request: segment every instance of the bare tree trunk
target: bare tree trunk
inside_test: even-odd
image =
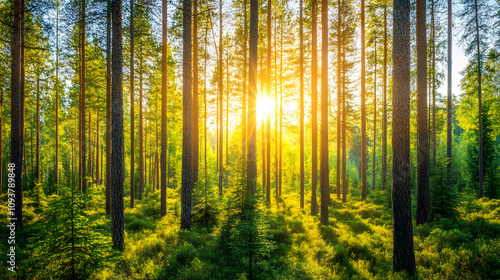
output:
[[[90,178],[90,187],[92,184],[93,179],[92,166],[92,146],[91,127],[91,112],[89,109],[88,118],[89,125],[88,128],[88,160],[87,171],[88,175]]]
[[[300,96],[300,159],[300,206],[302,210],[304,207],[304,77],[303,62],[304,58],[303,33],[303,0],[300,0],[300,7],[299,30],[300,43],[299,50],[300,51],[299,58],[299,70],[300,82],[299,86]],[[314,189],[311,199],[315,198]],[[312,209],[311,207],[311,214],[314,215]]]
[[[160,159],[161,163],[161,215],[162,217],[166,216],[167,212],[167,162],[166,164],[167,152],[167,104],[168,92],[167,94],[168,71],[168,55],[167,50],[168,42],[167,38],[168,26],[167,0],[162,0],[162,65],[161,88],[162,101],[161,102],[161,113],[162,111],[161,120],[161,155]]]
[[[337,152],[337,173],[336,180],[337,178],[336,184],[337,183],[336,189],[337,195],[337,200],[340,200],[341,196],[340,195],[341,159],[341,118],[342,120],[341,109],[342,97],[341,90],[342,86],[341,79],[341,46],[342,42],[341,29],[341,24],[342,20],[341,13],[341,5],[340,0],[337,2],[338,8],[338,14],[337,37]]]
[[[13,218],[16,218],[16,226],[21,229],[23,225],[22,205],[23,199],[22,177],[23,165],[22,157],[24,148],[23,129],[23,111],[22,111],[24,100],[22,95],[21,78],[21,55],[22,49],[21,40],[21,9],[23,9],[22,0],[14,0],[14,5],[13,38],[13,42],[11,54],[12,59],[11,70],[11,142],[11,161],[13,165],[8,165],[9,168],[13,168],[13,172],[15,177],[14,188],[16,195],[16,200],[14,216]]]
[[[447,75],[448,79],[447,88],[447,158],[448,158],[447,162],[448,172],[451,172],[452,154],[452,0],[448,0],[448,57],[447,61],[448,71]]]
[[[220,99],[219,106],[219,111],[220,115],[219,122],[220,127],[219,130],[219,163],[218,161],[219,167],[219,194],[222,195],[222,186],[224,169],[223,162],[223,48],[223,42],[222,11],[222,0],[219,0],[219,49],[219,101]]]
[[[140,163],[139,172],[139,193],[138,200],[142,200],[143,196],[145,180],[145,174],[144,155],[145,151],[144,150],[144,139],[143,116],[143,68],[142,62],[143,58],[142,47],[143,42],[141,37],[140,47],[139,62],[139,165]]]
[[[247,99],[246,101],[247,93],[247,36],[248,38],[247,29],[247,0],[244,0],[244,29],[243,52],[244,59],[243,64],[243,69],[242,104],[242,156],[244,163],[246,160],[246,155],[247,149],[246,145],[247,137],[247,126],[246,128],[247,122],[246,118],[247,116]]]
[[[130,208],[135,208],[135,198],[136,194],[135,185],[135,103],[134,92],[135,88],[134,81],[134,26],[134,0],[130,0],[130,64],[130,112],[131,116],[130,120],[131,124],[131,131],[130,135],[131,139],[131,152],[130,185]],[[139,195],[142,197],[142,194]]]
[[[107,16],[106,23],[107,21],[106,52],[106,208],[106,213],[107,215],[111,214],[111,183],[112,185],[111,176],[111,126],[112,128],[111,121],[111,0],[107,0]]]
[[[432,81],[432,113],[433,133],[432,131],[433,139],[433,164],[436,168],[436,157],[437,159],[436,152],[437,149],[436,144],[436,109],[435,105],[436,101],[436,78],[435,55],[436,50],[435,45],[435,23],[434,12],[435,14],[434,5],[434,0],[431,0],[431,19],[432,47],[431,45],[432,51],[432,69],[431,73]]]
[[[81,190],[85,193],[87,189],[85,176],[87,176],[85,169],[86,165],[86,156],[87,146],[85,134],[85,124],[86,90],[86,58],[85,60],[86,52],[86,36],[85,32],[86,24],[86,0],[81,0],[82,5],[81,24],[81,85],[80,83],[81,91],[81,101],[80,105],[81,115],[81,179],[80,177],[81,185]]]
[[[55,113],[56,123],[55,130],[56,134],[55,145],[55,170],[56,190],[56,194],[58,194],[59,174],[59,135],[58,126],[59,128],[59,43],[58,45],[59,40],[58,36],[59,26],[59,7],[60,3],[56,1],[56,82],[55,97],[56,101],[55,108]],[[0,194],[1,192],[1,186],[0,188]],[[1,180],[1,174],[0,178]],[[1,147],[1,142],[0,145]],[[0,172],[1,173],[1,168]]]
[[[479,106],[478,110],[479,128],[479,198],[483,198],[483,145],[482,122],[482,65],[480,47],[479,21],[478,14],[478,7],[477,0],[475,0],[475,21],[476,37],[477,59],[477,65],[478,87],[478,102]],[[448,106],[449,122],[451,122],[451,99],[448,95]],[[451,157],[451,146],[449,149],[450,159]],[[449,129],[449,134],[451,134],[451,129]]]
[[[280,153],[279,166],[279,195],[281,198],[282,192],[282,140],[283,124],[282,119],[283,121],[283,23],[281,19],[280,21],[280,75],[280,128],[280,145],[279,149]],[[314,194],[314,201],[316,204],[316,197]],[[316,207],[317,209],[317,204]]]
[[[426,0],[417,0],[417,24],[416,28],[417,46],[417,131],[418,135],[417,148],[418,173],[417,178],[417,206],[416,219],[417,225],[427,223],[430,219],[430,201],[429,172],[429,141],[427,115],[427,63],[426,59],[427,55],[426,38]]]
[[[271,61],[272,60],[271,53],[272,47],[271,42],[272,30],[271,32],[272,24],[271,18],[272,12],[272,5],[271,0],[268,0],[267,15],[267,82],[266,80],[267,88],[267,97],[270,101],[271,93],[272,82]],[[270,119],[270,113],[267,114],[267,147],[266,151],[267,161],[266,180],[267,178],[266,189],[266,201],[268,206],[272,205],[271,204],[271,196],[270,192],[271,184],[271,138],[270,126],[271,128]]]
[[[362,188],[362,201],[366,200],[367,194],[367,176],[366,172],[367,168],[367,160],[366,129],[366,112],[365,73],[365,0],[361,0],[361,128],[362,132],[361,139],[361,166]]]
[[[318,212],[317,201],[317,195],[316,197],[317,190],[318,174],[317,157],[318,153],[317,148],[317,136],[318,132],[317,117],[318,106],[317,105],[318,92],[317,91],[317,44],[317,0],[312,0],[312,36],[311,63],[311,114],[312,122],[311,126],[312,146],[312,159],[311,188],[312,192],[311,197],[311,214],[316,216]]]
[[[99,172],[100,168],[99,163],[99,147],[100,149],[99,140],[99,135],[100,137],[99,130],[99,109],[97,109],[96,126],[96,131],[97,129],[96,136],[96,176],[96,184],[100,184],[100,176]]]
[[[192,56],[191,51],[191,18],[192,14],[191,7],[191,0],[183,0],[183,142],[182,165],[181,205],[181,229],[190,230],[191,226],[191,189],[193,185],[193,176],[191,159],[192,159],[192,119],[192,87],[191,80],[192,76],[191,72],[192,68],[191,63]]]
[[[376,180],[376,150],[377,144],[376,146],[377,134],[377,62],[378,64],[377,57],[377,43],[376,39],[375,39],[374,62],[375,69],[374,70],[374,92],[373,109],[374,107],[373,118],[374,129],[373,136],[373,155],[372,176],[372,188],[373,192],[375,190]]]
[[[194,11],[193,18],[194,19],[193,26],[193,89],[192,87],[193,93],[193,184],[198,181],[199,165],[199,137],[198,116],[199,112],[198,89],[198,5],[197,0],[193,0]]]
[[[387,4],[384,4],[384,57],[383,80],[383,91],[382,89],[383,96],[383,103],[382,126],[382,178],[381,182],[382,186],[381,187],[384,191],[386,186],[387,172],[387,122],[388,124],[387,115],[387,54],[388,50],[387,41],[388,34],[387,33]]]
[[[3,88],[0,88],[0,195],[2,194],[3,184],[3,133],[2,129],[3,121],[4,101],[3,94]]]
[[[248,121],[247,166],[247,184],[246,207],[251,209],[252,205],[251,203],[256,191],[257,170],[256,161],[256,148],[257,143],[256,134],[256,105],[257,83],[257,59],[258,51],[257,53],[258,33],[258,0],[250,0],[250,29],[249,52],[249,72]]]
[[[392,123],[393,129],[392,143],[393,161],[392,201],[393,223],[393,270],[396,272],[406,270],[411,276],[416,273],[415,259],[413,243],[412,220],[411,216],[410,153],[410,0],[394,0],[393,31],[393,119]]]
[[[322,76],[321,89],[321,157],[320,178],[321,200],[321,225],[328,225],[329,221],[328,207],[330,203],[329,176],[328,147],[328,91],[328,0],[322,0],[322,14],[321,18],[322,24],[322,68],[321,72]]]
[[[40,180],[40,88],[39,84],[40,80],[40,78],[38,75],[36,82],[36,127],[37,131],[36,138],[36,165],[35,178],[37,182],[37,183],[41,183]]]
[[[342,200],[345,204],[347,200],[347,143],[346,122],[347,117],[346,102],[346,82],[345,84],[346,78],[346,69],[345,50],[342,53],[342,65],[343,69],[342,74]]]
[[[112,135],[112,179],[111,191],[112,197],[112,234],[113,248],[118,250],[123,251],[124,247],[124,210],[123,206],[124,160],[123,117],[123,99],[122,76],[123,67],[122,38],[122,0],[112,0],[112,26],[113,30],[112,35],[113,37],[112,68],[112,120],[113,124]]]

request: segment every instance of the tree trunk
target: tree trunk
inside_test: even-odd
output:
[[[242,97],[242,156],[244,163],[246,160],[246,155],[247,149],[246,144],[247,130],[246,132],[247,119],[246,121],[247,114],[246,110],[247,106],[247,99],[246,101],[247,93],[247,36],[248,38],[247,29],[247,0],[244,0],[244,29],[243,50],[243,54],[244,58],[243,65],[243,74]]]
[[[107,215],[111,214],[111,183],[112,185],[111,176],[111,126],[112,128],[111,121],[111,69],[111,0],[107,0],[107,16],[106,23],[107,21],[106,52],[106,207],[105,205]]]
[[[91,127],[91,112],[89,109],[88,120],[89,124],[88,129],[88,160],[87,171],[88,175],[91,179],[89,183],[90,183],[90,187],[91,185],[93,180],[92,165],[92,146]]]
[[[40,180],[40,88],[39,84],[40,80],[40,78],[38,75],[36,82],[36,127],[37,131],[36,138],[36,165],[35,178],[37,182],[37,183],[41,183]]]
[[[112,59],[112,115],[112,122],[113,127],[112,132],[112,141],[113,145],[112,150],[112,179],[111,191],[112,197],[112,234],[113,248],[118,250],[123,251],[124,247],[124,217],[123,198],[124,176],[124,151],[123,124],[123,99],[122,76],[123,67],[122,38],[122,0],[112,0],[112,26],[113,30],[112,35],[113,46]]]
[[[135,186],[135,108],[134,91],[135,87],[134,82],[134,23],[134,0],[130,0],[130,63],[130,112],[131,116],[130,120],[131,126],[131,131],[130,135],[131,141],[131,153],[130,184],[130,208],[135,208],[135,193],[136,195]]]
[[[346,78],[346,68],[345,49],[342,53],[342,65],[343,69],[342,74],[342,200],[345,204],[347,200],[347,144],[346,123],[347,116],[346,103],[346,82],[345,84]]]
[[[23,163],[22,157],[24,147],[23,130],[23,124],[24,120],[22,111],[24,100],[22,97],[21,76],[21,54],[22,50],[21,39],[21,9],[24,9],[20,0],[14,0],[13,42],[11,56],[12,56],[11,73],[11,142],[11,159],[12,165],[8,164],[8,168],[13,168],[13,173],[15,177],[14,188],[16,195],[16,200],[14,216],[16,219],[16,226],[21,229],[23,225],[22,205],[23,199],[22,177]]]
[[[257,169],[256,162],[256,148],[257,143],[256,134],[256,105],[257,83],[257,59],[258,51],[257,53],[258,33],[258,0],[250,0],[250,29],[249,52],[249,71],[248,114],[248,134],[247,152],[248,150],[247,159],[247,184],[246,207],[251,209],[253,197],[256,192]]]
[[[86,25],[86,0],[81,0],[82,5],[81,24],[81,82],[80,86],[81,88],[80,106],[81,120],[81,167],[80,165],[81,173],[81,190],[85,193],[87,189],[86,183],[86,176],[87,176],[85,168],[87,167],[86,162],[86,156],[87,146],[85,132],[85,124],[86,90],[86,35],[85,31]]]
[[[100,137],[99,130],[99,109],[97,109],[96,126],[96,131],[97,129],[96,136],[96,159],[95,163],[96,167],[96,184],[100,184],[100,179],[99,168],[100,170],[99,161],[99,147],[100,149],[99,140],[99,135]]]
[[[191,0],[183,0],[183,138],[182,169],[181,202],[181,229],[190,230],[191,226],[191,190],[193,183],[192,162],[191,164],[192,154],[192,115],[192,98],[191,69],[192,71],[191,62],[192,57],[191,52],[191,18],[192,14],[191,7]]]
[[[220,126],[219,131],[219,163],[218,161],[219,167],[219,194],[222,195],[222,187],[224,167],[223,164],[223,42],[222,11],[222,0],[219,0],[219,27],[220,25],[219,34],[219,101],[220,99],[219,106],[219,114],[220,112],[219,123]]]
[[[372,177],[372,188],[373,192],[375,190],[376,178],[376,156],[377,124],[377,62],[378,64],[377,57],[377,42],[375,38],[374,63],[374,90],[373,111],[374,109],[373,116],[373,126],[374,124],[373,133],[373,152]]]
[[[168,55],[167,50],[168,42],[167,38],[168,26],[167,0],[162,0],[162,65],[161,88],[162,101],[161,102],[161,155],[160,159],[161,163],[161,217],[167,216],[167,166],[166,160],[167,156],[167,108],[167,97],[168,67]]]
[[[138,200],[142,200],[144,189],[145,180],[144,151],[144,143],[143,112],[143,75],[142,58],[143,60],[142,46],[143,42],[141,37],[140,47],[139,62],[139,162],[140,166],[139,171],[139,193]]]
[[[396,272],[406,270],[411,276],[416,273],[415,259],[413,243],[412,220],[411,216],[410,153],[410,0],[394,0],[393,31],[393,120],[392,124],[393,128],[392,144],[393,160],[392,175],[393,173],[392,189],[393,235],[393,270]]]
[[[416,219],[417,225],[427,223],[430,219],[430,201],[429,172],[429,141],[427,115],[427,71],[426,22],[426,0],[417,0],[417,24],[416,28],[417,46],[417,131],[418,135],[417,140],[417,159],[418,163],[417,188],[417,208]]]
[[[280,155],[279,162],[279,195],[281,198],[282,192],[282,138],[283,126],[282,122],[283,118],[283,24],[281,19],[280,21],[280,75],[280,123],[279,128],[280,126],[280,138],[279,157]],[[314,201],[316,204],[316,196],[314,196]]]
[[[367,168],[367,159],[366,130],[366,113],[365,80],[365,0],[361,0],[361,128],[362,132],[361,139],[361,166],[362,188],[362,201],[366,200],[367,194],[367,176],[366,172]]]
[[[299,49],[300,52],[299,57],[299,70],[300,82],[299,86],[300,96],[300,158],[300,206],[302,210],[304,207],[304,77],[303,62],[304,58],[303,36],[303,0],[300,0],[299,4],[300,6],[299,31],[300,44]],[[314,195],[314,190],[311,199],[313,199]],[[311,207],[311,213],[313,214],[312,205]]]
[[[476,37],[477,59],[477,65],[478,87],[478,100],[479,108],[478,114],[479,124],[479,198],[483,198],[483,144],[482,121],[482,77],[480,43],[478,8],[477,0],[475,0],[475,21]],[[448,95],[448,109],[449,119],[451,119],[451,99]],[[451,156],[451,146],[449,152]],[[449,133],[450,134],[451,130],[450,128]]]
[[[198,93],[198,5],[197,0],[193,0],[194,5],[193,26],[193,89],[192,87],[193,93],[193,184],[198,181],[199,165],[199,132],[198,121],[199,108]]]
[[[271,62],[272,58],[271,53],[272,49],[271,40],[272,32],[271,34],[272,23],[271,19],[272,11],[272,5],[271,0],[268,0],[267,15],[267,82],[267,99],[270,100],[271,95],[272,81]],[[270,192],[271,184],[271,137],[270,126],[271,128],[270,119],[270,114],[271,113],[267,112],[267,144],[266,153],[267,159],[267,171],[266,177],[267,181],[266,186],[266,201],[268,206],[272,205],[271,204],[271,196]]]
[[[336,181],[337,185],[336,186],[337,200],[340,200],[341,196],[340,195],[340,185],[341,179],[340,181],[341,171],[341,118],[342,120],[341,111],[342,96],[341,91],[342,87],[341,78],[341,44],[342,40],[341,31],[341,4],[339,0],[337,4],[338,6],[338,14],[337,37],[337,151],[336,149],[337,155],[337,172]]]
[[[2,129],[3,121],[4,101],[3,96],[3,89],[4,88],[0,89],[0,195],[2,194],[3,186],[3,133]]]
[[[318,211],[317,202],[317,177],[318,173],[317,158],[318,153],[317,148],[317,133],[318,135],[317,114],[318,109],[317,102],[318,95],[317,88],[317,19],[317,0],[312,0],[312,24],[311,69],[311,109],[312,125],[311,123],[312,156],[311,191],[312,189],[311,200],[311,215],[317,215]]]
[[[59,160],[59,133],[58,129],[59,125],[59,43],[58,45],[59,40],[58,36],[59,26],[59,7],[60,3],[56,1],[56,84],[55,95],[56,102],[55,115],[56,121],[55,130],[56,134],[55,145],[55,170],[56,190],[56,194],[58,194],[59,174],[58,164]],[[1,186],[0,188],[0,194],[1,192]],[[1,168],[0,171],[1,174]],[[0,145],[1,147],[1,142]],[[1,175],[0,178],[1,180]]]
[[[447,165],[449,174],[451,172],[452,154],[452,0],[448,0],[448,57],[447,62],[448,70],[447,77],[448,75],[447,92]]]
[[[432,113],[433,133],[432,131],[433,139],[433,164],[436,168],[436,160],[437,158],[436,153],[437,149],[436,144],[436,109],[435,105],[436,101],[436,79],[435,54],[436,50],[435,45],[435,23],[434,12],[435,14],[434,5],[434,0],[431,0],[431,20],[432,44],[431,49],[432,47],[432,67],[431,71],[432,83]]]
[[[387,29],[387,4],[384,4],[384,55],[383,78],[383,87],[382,91],[383,95],[383,104],[382,125],[382,162],[381,187],[384,191],[386,186],[387,172],[387,126],[388,122],[387,115],[387,58],[388,47],[387,44],[387,36],[388,38]]]
[[[328,134],[328,109],[329,105],[328,96],[328,0],[322,0],[322,14],[321,18],[322,24],[322,68],[321,72],[322,76],[321,89],[321,157],[320,178],[321,200],[321,223],[324,225],[328,225],[328,207],[330,203],[329,177]]]

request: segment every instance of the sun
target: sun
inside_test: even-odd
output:
[[[263,97],[258,97],[256,106],[258,107],[256,108],[257,114],[257,121],[261,121],[267,118],[268,114],[272,116],[274,114],[275,106],[275,101],[273,97],[267,98],[269,97],[265,96]]]

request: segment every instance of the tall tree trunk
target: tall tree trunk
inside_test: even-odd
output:
[[[257,50],[258,36],[258,0],[250,0],[250,28],[249,51],[249,69],[248,116],[248,121],[247,166],[247,183],[246,206],[248,208],[252,208],[252,201],[256,191],[257,170],[256,159],[256,148],[257,143],[256,134],[256,111],[257,77],[257,62],[258,54]]]
[[[41,183],[40,180],[40,88],[39,84],[40,82],[40,78],[38,75],[36,82],[36,127],[37,131],[36,136],[36,165],[35,178],[37,183]]]
[[[246,101],[247,93],[247,36],[248,38],[247,29],[247,0],[244,0],[244,29],[243,50],[243,54],[244,58],[243,65],[243,74],[242,97],[242,154],[243,162],[247,161],[246,160],[246,155],[247,149],[246,144],[247,130],[246,132],[247,119],[246,121],[247,113],[246,111],[247,107],[247,99]]]
[[[322,24],[322,67],[321,72],[322,76],[321,83],[321,157],[320,178],[321,200],[321,223],[324,225],[328,225],[328,207],[330,203],[329,177],[328,134],[328,103],[329,105],[328,96],[328,0],[322,0],[322,14],[321,18]]]
[[[59,129],[58,131],[59,123],[59,43],[58,33],[59,29],[59,8],[60,2],[56,2],[56,60],[56,82],[55,97],[56,101],[55,108],[55,115],[56,121],[55,130],[56,134],[55,145],[55,172],[56,190],[56,194],[58,194],[59,174]],[[1,186],[0,188],[0,194],[1,192]],[[1,168],[0,171],[1,173]]]
[[[23,124],[24,120],[22,111],[24,100],[22,97],[21,76],[21,54],[22,50],[21,39],[21,9],[23,9],[22,0],[14,0],[13,42],[11,54],[12,59],[11,68],[11,142],[11,159],[12,165],[8,164],[8,168],[13,168],[13,173],[15,177],[14,188],[16,195],[16,200],[14,216],[13,218],[16,218],[16,226],[21,229],[23,225],[22,205],[23,199],[22,177],[23,165],[22,157],[24,148],[23,129]]]
[[[266,174],[267,176],[266,167],[266,159],[265,140],[265,126],[264,119],[262,119],[261,124],[261,143],[262,171],[262,183],[264,190],[265,188],[267,193],[266,182]],[[264,94],[261,88],[261,97]]]
[[[337,40],[337,152],[337,167],[336,186],[337,200],[340,200],[341,196],[340,197],[341,167],[341,118],[342,120],[341,111],[342,97],[341,90],[342,92],[341,73],[341,42],[342,44],[341,27],[342,18],[341,15],[341,5],[340,0],[337,3],[338,7],[338,11]]]
[[[435,45],[435,19],[434,15],[435,11],[434,0],[431,0],[431,25],[432,41],[431,45],[432,51],[432,67],[431,71],[432,83],[432,121],[433,125],[432,129],[433,129],[432,135],[433,139],[433,164],[436,168],[436,157],[437,159],[436,153],[437,149],[436,144],[436,109],[435,105],[436,101],[436,72],[435,61],[436,53],[435,55],[436,50]]]
[[[277,90],[278,86],[277,79],[278,74],[275,74],[274,78],[275,84],[274,88],[275,102],[275,129],[274,133],[275,153],[275,194],[276,199],[277,199],[279,194],[278,167],[278,101],[277,97],[278,95]],[[276,14],[275,12],[274,23],[274,42],[275,40],[274,49],[275,57],[274,62],[274,66],[275,72],[276,72],[278,68],[277,63],[278,59],[277,58],[278,53],[277,50],[277,31]]]
[[[87,171],[88,175],[90,178],[89,186],[91,186],[93,180],[92,165],[92,148],[91,121],[91,112],[89,109],[88,118],[89,125],[88,128],[88,160]]]
[[[167,38],[168,26],[168,19],[167,0],[162,0],[162,65],[161,88],[161,93],[162,97],[161,104],[161,155],[160,159],[161,163],[161,217],[166,216],[167,212],[167,164],[166,160],[167,156],[167,108],[167,99],[168,65],[168,55],[167,50],[168,42]]]
[[[191,0],[183,0],[183,138],[182,169],[181,202],[181,229],[190,230],[191,226],[191,189],[193,185],[193,176],[191,159],[192,159],[192,119],[192,87],[191,80],[192,76],[191,69],[192,71],[191,61],[192,57],[191,48],[191,18],[192,14],[191,7]]]
[[[393,165],[392,172],[393,176],[392,185],[393,237],[393,270],[396,272],[406,270],[411,276],[416,273],[415,259],[413,243],[412,220],[411,216],[410,153],[410,0],[394,0],[393,29],[393,122],[392,120],[393,134],[392,139]]]
[[[143,63],[142,65],[143,55],[142,48],[143,42],[141,36],[141,41],[139,46],[140,50],[139,59],[139,166],[140,164],[139,171],[139,193],[138,200],[142,200],[143,196],[145,180],[144,152],[144,143],[143,112]]]
[[[112,201],[112,234],[113,248],[118,250],[123,251],[124,247],[124,217],[123,198],[124,176],[124,151],[123,122],[123,101],[122,74],[123,70],[122,35],[122,0],[112,0],[112,26],[113,30],[112,35],[113,46],[112,57],[112,115],[112,126],[112,141],[113,145],[112,150],[112,183],[111,187]]]
[[[222,0],[219,0],[219,60],[219,107],[219,114],[220,112],[219,123],[220,126],[219,131],[219,163],[218,161],[219,167],[219,194],[222,195],[222,187],[224,167],[223,166],[223,41],[222,10]]]
[[[4,109],[3,88],[1,88],[0,91],[0,195],[2,194],[3,184],[3,133],[2,129],[3,125],[3,113]]]
[[[318,95],[317,86],[317,39],[317,0],[312,0],[312,26],[311,69],[311,114],[312,122],[311,126],[312,156],[311,191],[312,189],[311,200],[311,212],[312,216],[317,215],[318,211],[317,202],[317,184],[318,180],[317,178],[318,174],[317,157],[318,153],[317,148],[317,136],[318,132],[317,117],[317,113],[318,109],[317,102]]]
[[[130,172],[130,208],[135,208],[135,198],[136,194],[135,187],[135,103],[134,92],[135,88],[134,81],[134,26],[134,0],[130,0],[130,64],[130,109],[131,119],[130,117],[131,131],[130,135],[131,141],[131,163]]]
[[[482,62],[481,60],[482,58],[480,50],[480,45],[479,22],[478,7],[477,0],[475,0],[475,21],[476,39],[477,61],[478,90],[478,102],[479,106],[478,110],[479,128],[479,198],[483,198],[483,172],[484,174],[483,165],[483,144],[482,121]],[[448,99],[449,109],[451,106],[451,101],[449,96]],[[451,111],[451,109],[448,110]]]
[[[367,159],[366,130],[366,113],[365,80],[365,0],[361,0],[361,128],[362,132],[361,139],[361,166],[362,188],[362,195],[361,197],[362,201],[366,200],[367,194],[367,176],[366,172],[367,168]]]
[[[198,5],[197,0],[193,0],[193,7],[194,11],[193,20],[194,18],[193,27],[193,89],[192,87],[193,93],[193,184],[198,181],[199,165],[199,135],[198,116],[199,112],[198,89]]]
[[[417,0],[417,4],[416,8],[417,18],[416,34],[417,40],[417,131],[418,135],[417,144],[417,159],[418,163],[417,188],[417,206],[416,219],[417,225],[427,223],[430,219],[430,201],[429,172],[429,141],[427,115],[427,49],[426,44],[427,40],[426,35],[426,0]]]
[[[374,89],[373,110],[374,110],[373,115],[373,127],[374,125],[373,132],[373,151],[372,176],[372,188],[373,192],[375,190],[376,178],[376,150],[377,144],[376,146],[377,134],[377,62],[378,64],[377,57],[377,42],[375,38],[374,53],[374,85]]]
[[[107,0],[107,15],[106,20],[107,24],[106,37],[106,192],[106,204],[105,208],[107,215],[111,214],[111,183],[112,185],[111,176],[111,129],[112,125],[111,122],[111,86],[111,0]]]
[[[280,126],[279,124],[280,130],[280,140],[279,154],[280,158],[279,159],[279,195],[281,198],[282,192],[282,143],[283,121],[282,123],[283,117],[283,23],[281,18],[280,23],[280,77]],[[316,204],[316,197],[314,194],[314,201]],[[316,207],[317,209],[317,204]]]
[[[299,4],[300,6],[299,31],[300,44],[299,49],[300,52],[299,57],[299,70],[300,82],[299,86],[300,96],[300,158],[300,206],[302,210],[304,207],[304,77],[303,62],[304,58],[303,33],[303,0],[300,0]],[[313,192],[311,199],[315,197]],[[314,215],[312,209],[311,207],[311,214]]]
[[[346,68],[345,49],[342,53],[342,65],[343,69],[342,74],[342,200],[344,204],[347,200],[347,143],[346,122],[347,118],[346,101],[346,96],[347,92],[346,87]]]
[[[271,0],[268,0],[267,15],[267,79],[266,83],[267,87],[267,98],[269,102],[271,95],[272,81],[271,62],[272,58],[271,54],[272,48],[271,41],[272,32],[271,34],[272,23],[271,19],[272,11],[272,5]],[[266,201],[268,206],[272,205],[271,204],[271,196],[270,192],[271,184],[271,137],[270,126],[271,128],[270,119],[270,113],[266,111],[267,115],[267,146],[266,151],[267,161],[266,180],[267,178],[266,189]]]
[[[387,60],[388,47],[387,43],[388,39],[387,28],[387,4],[384,4],[384,55],[383,78],[383,87],[382,91],[383,95],[383,99],[382,130],[382,163],[381,186],[382,190],[385,190],[386,185],[387,173],[387,126],[388,122],[387,115]]]
[[[448,63],[447,84],[447,158],[448,158],[447,162],[448,172],[451,172],[452,154],[452,0],[448,0],[448,54],[447,65]]]
[[[96,184],[100,184],[100,176],[99,169],[100,171],[99,160],[99,151],[100,147],[99,142],[99,135],[100,137],[99,130],[99,109],[97,109],[96,126],[96,131],[97,129],[96,136],[96,163],[95,161],[96,167]]]
[[[208,215],[208,199],[207,190],[208,186],[207,158],[207,59],[208,61],[207,54],[208,54],[207,49],[208,24],[206,24],[205,32],[204,45],[204,103],[204,194],[205,198],[204,202],[205,210],[205,215]],[[243,151],[246,151],[246,144],[244,142]],[[246,162],[246,158],[244,156],[242,161]],[[243,95],[246,96],[246,92],[243,92]],[[208,222],[206,219],[206,224]],[[246,12],[245,15],[246,17]],[[246,25],[246,20],[245,23]],[[245,56],[246,58],[246,53]]]
[[[226,72],[227,70],[226,79],[226,129],[226,151],[225,149],[226,155],[226,166],[228,166],[228,157],[229,143],[228,139],[229,135],[229,88],[229,72],[230,74],[229,67],[229,54],[227,54],[226,63]],[[225,186],[227,189],[228,185],[228,172],[229,174],[228,168],[226,168],[225,177]]]
[[[81,119],[81,167],[80,165],[81,173],[81,190],[85,193],[87,189],[87,183],[85,178],[87,176],[85,168],[87,167],[86,162],[86,156],[87,146],[85,132],[85,124],[86,94],[86,35],[85,31],[86,25],[86,0],[81,0],[82,9],[81,12],[81,70],[81,85],[80,83],[81,91],[80,103]]]

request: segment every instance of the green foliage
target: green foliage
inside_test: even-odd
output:
[[[25,271],[29,278],[44,279],[86,279],[93,273],[105,267],[112,267],[119,259],[119,253],[111,249],[111,239],[96,227],[105,221],[101,219],[91,220],[84,209],[92,198],[88,194],[77,193],[60,197],[52,195],[49,200],[48,207],[43,213],[43,217],[39,223],[33,224],[36,230],[34,235],[28,240],[29,258],[25,260],[24,266],[30,268]]]
[[[431,214],[432,218],[448,218],[455,217],[457,214],[456,207],[458,203],[458,192],[456,187],[457,173],[448,172],[446,162],[440,161],[438,166],[432,168],[430,184],[431,190]],[[452,166],[454,172],[457,169]]]

